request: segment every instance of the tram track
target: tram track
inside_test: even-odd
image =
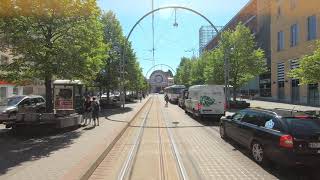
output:
[[[180,160],[178,150],[167,123],[165,120],[161,105],[157,96],[153,96],[149,103],[132,122],[124,134],[114,146],[110,152],[92,174],[89,179],[116,179],[120,180],[135,179],[158,179],[162,180],[171,179],[187,179],[186,173],[183,169],[182,161]]]

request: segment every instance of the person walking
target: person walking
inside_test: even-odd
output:
[[[96,98],[97,97],[93,97],[92,106],[92,116],[94,124],[95,127],[96,125],[99,126],[99,117],[100,105]]]
[[[141,103],[142,100],[142,96],[141,92],[138,93],[138,97]]]
[[[165,94],[164,98],[166,102],[165,106],[167,107],[168,105],[169,98],[167,94]]]
[[[88,121],[90,125],[91,122],[92,114],[92,104],[91,97],[89,96],[87,96],[85,101],[83,105],[84,107],[84,124],[82,125],[86,126],[87,124]]]

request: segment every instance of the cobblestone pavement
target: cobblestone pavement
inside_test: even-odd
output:
[[[42,133],[39,135],[31,135],[27,134],[17,135],[12,134],[11,131],[5,130],[3,126],[0,126],[0,180],[54,180],[60,179],[70,172],[69,171],[80,165],[85,165],[89,166],[102,152],[122,129],[126,123],[139,109],[147,101],[145,100],[141,103],[136,103],[128,104],[125,110],[114,109],[102,114],[105,116],[100,118],[100,126],[89,126],[76,129],[70,129],[58,132]],[[82,171],[76,171],[77,175],[81,175]]]
[[[166,120],[171,123],[174,130],[174,135],[180,151],[190,179],[269,179],[315,179],[319,179],[320,173],[315,169],[305,168],[301,167],[289,168],[280,167],[274,164],[265,167],[261,167],[252,160],[247,150],[231,140],[227,142],[221,139],[219,133],[218,121],[214,121],[213,119],[195,120],[186,114],[178,106],[170,104],[168,108],[164,108],[164,112]]]

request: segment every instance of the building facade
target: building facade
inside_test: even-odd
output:
[[[265,51],[266,61],[268,71],[266,73],[259,76],[250,81],[245,87],[241,88],[241,91],[245,91],[253,93],[258,94],[263,97],[271,97],[271,63],[270,26],[271,19],[270,6],[271,8],[270,0],[251,0],[223,27],[222,31],[229,29],[235,29],[237,25],[241,22],[247,27],[248,27],[255,36],[257,42],[257,46]],[[220,39],[220,35],[216,35],[207,45],[205,49],[209,51],[215,48],[218,44]]]
[[[22,95],[23,93],[23,87],[19,86],[17,86],[13,83],[8,82],[0,79],[0,101],[1,101],[6,98],[15,95]],[[9,51],[8,53],[2,52],[0,52],[0,65],[6,65],[10,63],[11,62],[11,58],[9,54]]]
[[[199,30],[199,55],[201,55],[205,50],[207,44],[211,41],[213,37],[217,35],[217,33],[213,27],[211,26],[201,26]],[[217,30],[220,31],[223,27],[221,26],[216,26]]]
[[[149,81],[150,86],[151,84],[151,92],[154,93],[160,93],[166,87],[170,86],[174,84],[173,77],[172,73],[170,72],[171,71],[165,72],[161,70],[154,70],[150,76]]]
[[[0,79],[0,100],[16,95],[28,95],[32,94],[45,96],[45,87],[43,81],[37,80],[35,80],[24,86],[19,86],[11,82],[8,82]],[[11,56],[9,51],[7,52],[1,52],[0,50],[0,65],[6,65],[11,63],[12,61],[12,56]]]
[[[304,104],[318,106],[320,105],[319,92],[319,83],[315,84],[303,85],[300,84],[299,79],[293,79],[288,76],[288,72],[292,69],[299,67],[299,60],[305,55],[311,54],[315,50],[316,40],[319,40],[320,36],[320,0],[272,0],[271,7],[271,44],[272,64],[271,62],[272,97],[274,100],[297,104]]]

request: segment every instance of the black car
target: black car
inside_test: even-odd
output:
[[[250,150],[253,158],[258,164],[264,164],[270,160],[277,163],[288,166],[301,165],[313,166],[320,165],[320,120],[313,116],[304,113],[279,110],[272,111],[260,109],[246,109],[238,112],[233,115],[221,119],[220,130],[220,134],[222,138],[230,138],[236,141]]]

